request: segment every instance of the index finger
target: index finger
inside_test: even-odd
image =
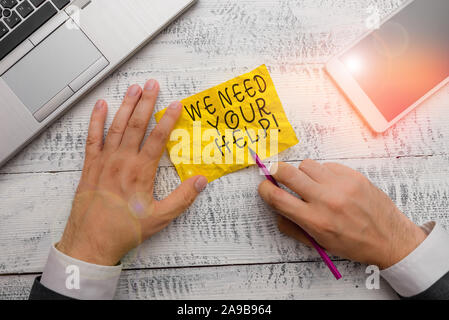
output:
[[[279,182],[283,184],[303,198],[306,201],[310,202],[314,199],[316,199],[321,191],[319,184],[309,177],[307,174],[295,167],[286,163],[280,162],[277,165],[277,169],[273,174],[274,178]]]
[[[269,205],[273,208],[279,213],[290,220],[299,225],[306,228],[310,225],[310,220],[312,216],[308,203],[307,203],[284,190],[276,186],[268,180],[266,180],[260,184],[258,189],[259,193],[264,200]]]

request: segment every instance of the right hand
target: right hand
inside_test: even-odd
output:
[[[359,262],[376,265],[382,269],[392,266],[410,254],[426,237],[425,232],[411,221],[400,211],[386,194],[372,184],[368,179],[358,172],[339,164],[334,163],[320,164],[311,160],[304,160],[298,168],[281,162],[275,167],[273,175],[277,181],[283,184],[298,194],[301,198],[296,197],[268,181],[264,181],[259,187],[259,192],[263,199],[281,214],[278,221],[279,228],[283,232],[306,244],[311,245],[300,228],[307,232],[324,248],[333,254]]]

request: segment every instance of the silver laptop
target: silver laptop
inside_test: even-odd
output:
[[[169,23],[197,0],[9,0],[0,0],[0,166],[4,163],[56,119],[88,91],[145,44]]]

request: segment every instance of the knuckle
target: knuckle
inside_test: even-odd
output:
[[[144,151],[145,155],[145,160],[153,166],[157,167],[158,166],[159,158],[161,154],[154,145],[150,145],[142,149]]]
[[[336,233],[336,229],[334,224],[331,222],[325,219],[320,219],[318,220],[313,222],[312,224],[312,228],[316,234],[334,234]]]
[[[103,136],[101,136],[87,135],[86,142],[86,149],[90,149],[91,147],[95,147],[101,145],[103,142]]]
[[[88,136],[86,140],[86,146],[92,146],[96,145],[100,143],[100,139],[97,137],[92,136]]]
[[[267,200],[268,204],[277,210],[279,210],[280,209],[283,197],[283,192],[282,190],[278,188],[274,188],[272,191],[267,194]]]
[[[114,164],[109,167],[109,172],[111,176],[115,176],[120,173],[120,171],[121,167],[119,165],[115,164]]]
[[[132,165],[127,168],[127,176],[128,176],[131,183],[135,183],[138,179],[140,176],[140,167],[136,164],[134,165]]]
[[[336,212],[338,212],[345,208],[346,204],[346,202],[345,197],[341,196],[331,196],[333,197],[328,197],[326,202],[328,207],[333,211]]]
[[[141,129],[146,127],[145,121],[136,117],[132,117],[128,122],[128,127],[132,129]]]
[[[302,161],[302,163],[303,165],[308,166],[316,164],[317,163],[313,160],[308,158]]]
[[[195,198],[195,197],[192,193],[188,192],[184,192],[182,196],[183,202],[185,205],[189,206],[194,202]]]
[[[306,159],[302,161],[299,166],[300,170],[302,168],[306,168],[311,166],[317,163],[313,160],[309,159]]]
[[[165,140],[168,135],[167,131],[160,128],[156,128],[151,134],[152,138],[158,141],[163,140]]]
[[[315,238],[317,234],[318,235],[321,234],[320,223],[320,221],[315,217],[308,219],[307,222],[306,222],[302,224],[309,234]]]
[[[123,159],[119,157],[115,157],[109,161],[108,166],[108,170],[111,175],[114,176],[119,173],[123,167],[123,163],[124,163]]]
[[[282,163],[280,163],[276,168],[276,170],[275,175],[277,179],[285,183],[293,182],[294,179],[295,181],[295,172],[291,171],[293,170],[297,170],[297,169],[289,165]]]
[[[283,184],[290,185],[299,185],[301,184],[300,181],[298,181],[297,177],[294,172],[289,171],[280,179],[279,179]]]
[[[124,181],[128,187],[131,186],[135,186],[137,183],[139,179],[139,176],[135,174],[131,173]]]
[[[112,134],[120,134],[122,133],[122,129],[118,124],[114,123],[110,126],[109,131],[109,133]]]
[[[336,233],[335,226],[330,221],[324,220],[319,222],[320,228],[322,231],[323,232],[328,234],[332,234]]]
[[[361,192],[361,191],[365,186],[367,182],[367,179],[361,174],[356,174],[351,180],[347,181],[343,187],[343,190],[345,194],[352,197],[355,196]]]

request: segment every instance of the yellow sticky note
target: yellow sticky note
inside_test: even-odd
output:
[[[266,66],[262,65],[257,69],[185,99],[181,101],[183,108],[182,114],[173,131],[167,146],[170,157],[182,181],[197,175],[204,175],[210,182],[224,175],[253,165],[254,161],[248,151],[248,147],[255,151],[262,160],[273,156],[298,143],[295,133],[286,116]],[[166,111],[162,110],[154,116],[158,123]]]

